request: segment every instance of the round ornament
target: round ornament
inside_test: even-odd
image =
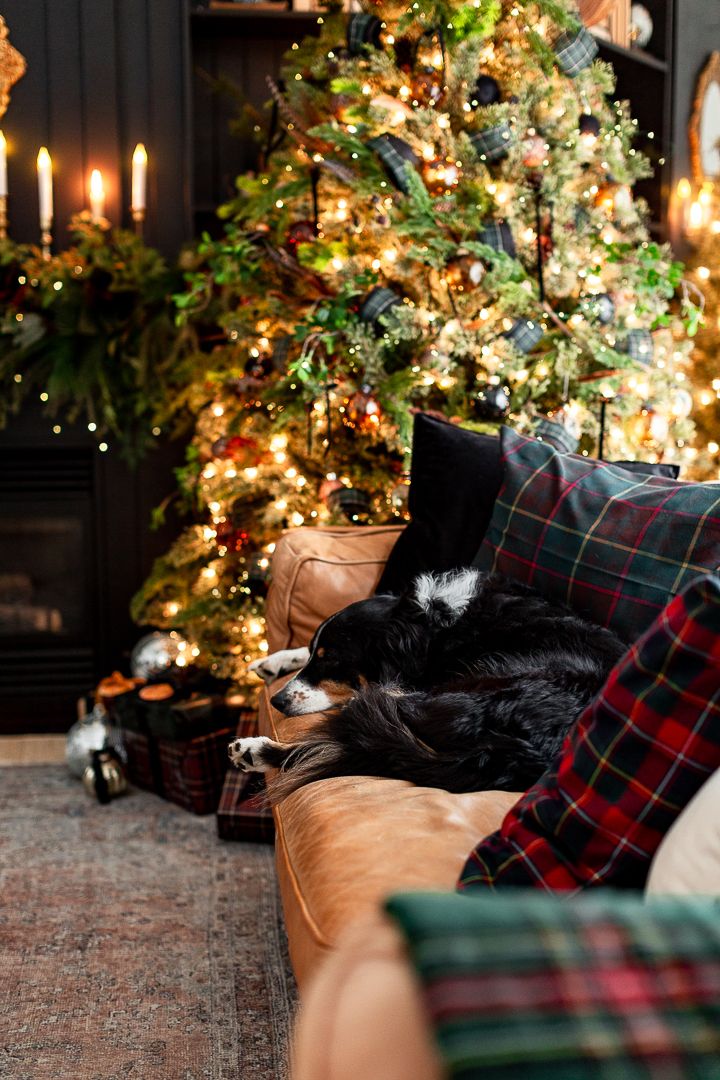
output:
[[[522,143],[523,155],[523,165],[527,168],[532,169],[536,169],[541,167],[547,156],[547,144],[542,136],[535,134],[527,137]]]
[[[171,668],[183,650],[179,647],[183,642],[179,635],[174,632],[155,631],[146,635],[139,640],[131,652],[130,665],[133,677],[149,679]]]
[[[117,730],[110,724],[106,709],[99,703],[92,710],[71,726],[66,735],[65,750],[65,760],[71,774],[80,780],[91,761],[93,752],[112,746],[118,751],[121,744]]]
[[[589,144],[594,144],[600,132],[600,122],[595,116],[589,113],[585,113],[580,116],[578,128],[581,136]]]
[[[470,95],[469,103],[472,108],[485,107],[500,102],[501,98],[501,91],[498,82],[492,77],[486,74],[480,74]]]
[[[654,352],[654,345],[652,336],[649,331],[642,329],[634,329],[628,332],[621,344],[621,349],[635,361],[646,366],[652,363]]]
[[[499,421],[506,417],[510,408],[510,393],[508,388],[504,386],[496,386],[489,384],[482,384],[474,395],[472,401],[473,414],[480,420]]]
[[[524,353],[530,352],[539,342],[543,336],[543,330],[539,323],[529,319],[517,319],[510,329],[502,335],[513,344],[515,348]]]
[[[460,178],[460,170],[453,158],[446,157],[423,162],[421,169],[423,178],[430,194],[436,196],[450,194],[457,185]]]
[[[299,244],[313,243],[317,238],[317,228],[314,222],[307,219],[292,223],[288,228],[285,235],[285,245],[290,252],[295,255]]]
[[[479,258],[460,249],[457,254],[449,259],[445,267],[444,276],[445,282],[450,289],[457,292],[470,292],[481,284],[486,272],[486,268]]]
[[[85,769],[82,775],[83,786],[89,795],[96,797],[99,803],[106,804],[112,799],[125,792],[128,786],[122,760],[114,750],[109,748],[102,750],[95,750],[92,755],[91,762]]]
[[[364,385],[360,389],[350,396],[345,405],[345,411],[343,415],[343,423],[366,434],[376,430],[379,426],[382,416],[381,410],[378,402],[372,393],[372,388],[368,385]]]
[[[343,487],[342,482],[333,474],[331,474],[320,482],[318,494],[321,500],[329,505],[329,498],[332,493]]]
[[[581,302],[580,307],[582,311],[590,321],[597,322],[603,325],[607,325],[612,322],[615,315],[615,305],[613,300],[608,293],[600,293],[586,298]]]
[[[381,36],[382,32],[382,22],[377,16],[360,12],[351,14],[347,26],[347,44],[349,53],[353,56],[362,55],[367,46],[377,49],[382,48]]]
[[[491,164],[499,162],[507,156],[508,151],[514,140],[512,130],[507,122],[503,122],[469,134],[470,141],[476,154],[480,160]]]
[[[670,398],[672,415],[678,419],[684,419],[688,417],[692,411],[694,405],[693,398],[690,392],[682,388],[677,388],[672,391]]]
[[[366,145],[376,153],[384,165],[386,173],[393,184],[398,190],[406,194],[409,190],[408,175],[408,169],[417,169],[420,163],[420,159],[409,144],[394,134],[384,133],[369,140]]]
[[[582,26],[576,30],[563,31],[556,39],[553,46],[558,67],[570,78],[575,78],[593,62],[599,51],[598,43],[585,27]]]
[[[383,325],[379,320],[395,306],[402,303],[402,298],[390,288],[383,286],[375,286],[361,303],[359,314],[361,320],[372,325],[378,335],[383,333]]]
[[[369,495],[361,489],[342,486],[329,494],[327,500],[328,507],[334,512],[340,512],[349,522],[361,522],[369,516],[372,504]]]
[[[637,3],[631,5],[630,20],[630,39],[632,47],[641,48],[645,48],[649,43],[652,37],[654,28],[653,20],[651,14],[643,4]]]
[[[410,96],[413,102],[425,107],[439,105],[445,92],[443,71],[431,67],[422,67],[412,73],[410,81]]]

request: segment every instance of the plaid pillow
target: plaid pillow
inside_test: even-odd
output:
[[[535,894],[466,897],[421,893],[395,896],[386,905],[407,939],[411,959],[419,974],[427,1010],[449,1078],[548,1080],[677,1080],[687,1077],[708,1078],[720,1076],[720,913],[716,902],[708,899],[655,898],[651,903],[634,897],[598,894],[569,902]]]
[[[682,482],[631,474],[616,466],[573,455],[559,454],[548,444],[520,436],[509,428],[502,428],[501,441],[505,472],[490,524],[474,564],[495,571],[532,585],[550,599],[559,600],[630,642],[645,630],[670,599],[695,577],[720,566],[720,484]]]
[[[500,830],[481,842],[471,854],[461,874],[459,888],[531,886],[549,891],[575,891],[592,886],[643,887],[652,857],[669,828],[710,774],[720,767],[720,578],[708,576],[693,583],[683,594],[675,598],[651,628],[615,667],[602,691],[576,722],[554,764],[506,815]]]

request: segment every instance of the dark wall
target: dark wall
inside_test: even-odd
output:
[[[188,20],[185,0],[3,0],[2,9],[14,45],[26,58],[29,70],[13,91],[9,109],[1,122],[11,148],[8,165],[11,234],[19,241],[35,241],[38,237],[36,158],[40,145],[47,145],[54,160],[55,234],[61,246],[69,216],[87,205],[87,185],[91,168],[101,168],[106,182],[107,197],[106,214],[113,222],[129,224],[131,154],[137,142],[144,142],[149,153],[147,239],[171,255],[190,234],[190,133],[188,59]]]

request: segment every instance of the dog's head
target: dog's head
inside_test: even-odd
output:
[[[374,683],[412,684],[422,673],[435,633],[448,628],[462,615],[475,594],[480,572],[469,570],[451,574],[419,576],[403,596],[380,595],[352,604],[329,618],[318,628],[309,647],[310,657],[305,667],[272,698],[272,705],[286,716],[298,716],[326,710],[347,700],[363,686]]]

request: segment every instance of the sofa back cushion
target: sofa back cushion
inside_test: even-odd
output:
[[[403,526],[371,527],[348,526],[332,528],[305,527],[295,528],[285,533],[278,542],[272,560],[272,579],[266,611],[267,637],[270,652],[307,645],[319,625],[328,617],[351,603],[373,595],[389,553],[402,531]]]
[[[519,886],[566,892],[605,885],[623,888],[643,888],[651,861],[664,836],[710,775],[720,766],[720,578],[710,576],[698,580],[672,601],[647,632],[614,667],[603,689],[573,726],[555,762],[507,814],[499,831],[481,841],[471,854],[461,874],[459,888],[470,891]]]
[[[498,572],[536,587],[544,596],[564,603],[630,642],[646,629],[672,596],[682,590],[693,578],[720,566],[720,484],[683,483],[656,476],[632,475],[622,468],[579,456],[557,453],[552,447],[504,428],[501,433],[504,478],[487,532],[474,563],[483,569]]]

